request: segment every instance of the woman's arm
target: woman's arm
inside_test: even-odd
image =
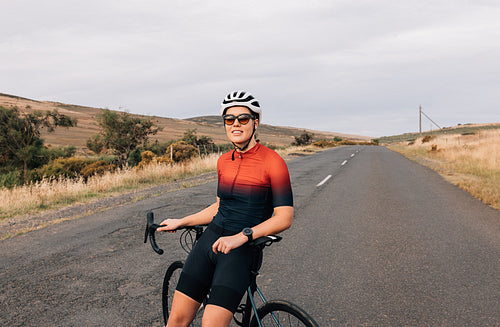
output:
[[[170,231],[175,230],[181,227],[188,226],[203,225],[207,225],[211,222],[213,218],[217,213],[219,205],[219,198],[217,198],[217,201],[208,207],[194,214],[178,219],[167,219],[163,221],[157,231]]]
[[[252,227],[253,233],[253,239],[259,238],[259,237],[277,234],[287,229],[291,226],[293,219],[293,207],[289,206],[283,206],[274,208],[274,216],[254,227]]]
[[[253,235],[253,239],[261,237],[280,233],[290,227],[293,219],[293,206],[282,206],[274,208],[274,216],[256,226],[252,227]],[[233,236],[220,237],[213,245],[212,248],[215,253],[221,252],[227,254],[233,249],[237,248],[244,244],[248,241],[248,237],[241,232]]]

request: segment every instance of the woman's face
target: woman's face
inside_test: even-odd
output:
[[[226,133],[230,141],[234,143],[239,146],[240,144],[245,145],[246,143],[252,135],[255,123],[255,129],[258,125],[258,120],[250,120],[246,125],[242,125],[237,118],[232,125],[225,124]],[[243,114],[251,114],[251,112],[248,108],[244,107],[233,107],[226,110],[226,115],[232,115],[237,116]]]

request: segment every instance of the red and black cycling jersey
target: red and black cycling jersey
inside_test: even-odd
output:
[[[233,231],[240,231],[246,227],[252,227],[268,219],[272,216],[275,207],[286,206],[293,206],[293,197],[288,169],[284,160],[274,151],[260,144],[258,144],[247,152],[234,155],[233,151],[223,154],[218,160],[217,166],[218,176],[218,187],[217,194],[220,200],[218,212],[212,221],[222,228]]]

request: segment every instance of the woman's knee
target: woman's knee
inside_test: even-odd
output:
[[[205,327],[224,327],[229,325],[233,316],[232,312],[222,307],[214,305],[208,304],[205,309],[203,316],[202,325]]]
[[[187,326],[194,318],[199,308],[200,304],[186,295],[180,292],[176,291],[173,298],[171,311],[169,315],[167,323],[167,327]]]

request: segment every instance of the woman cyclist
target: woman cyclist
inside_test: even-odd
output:
[[[221,105],[221,111],[227,136],[234,146],[234,150],[222,155],[217,161],[218,185],[216,202],[200,212],[178,219],[168,219],[162,222],[159,231],[172,231],[184,226],[209,225],[187,258],[174,297],[167,327],[186,326],[192,321],[203,299],[209,296],[202,320],[203,327],[228,326],[250,282],[250,273],[253,253],[246,243],[256,238],[279,233],[290,227],[293,219],[293,199],[288,169],[283,159],[274,151],[258,143],[254,136],[262,115],[259,103],[249,92],[238,91],[227,94]]]

